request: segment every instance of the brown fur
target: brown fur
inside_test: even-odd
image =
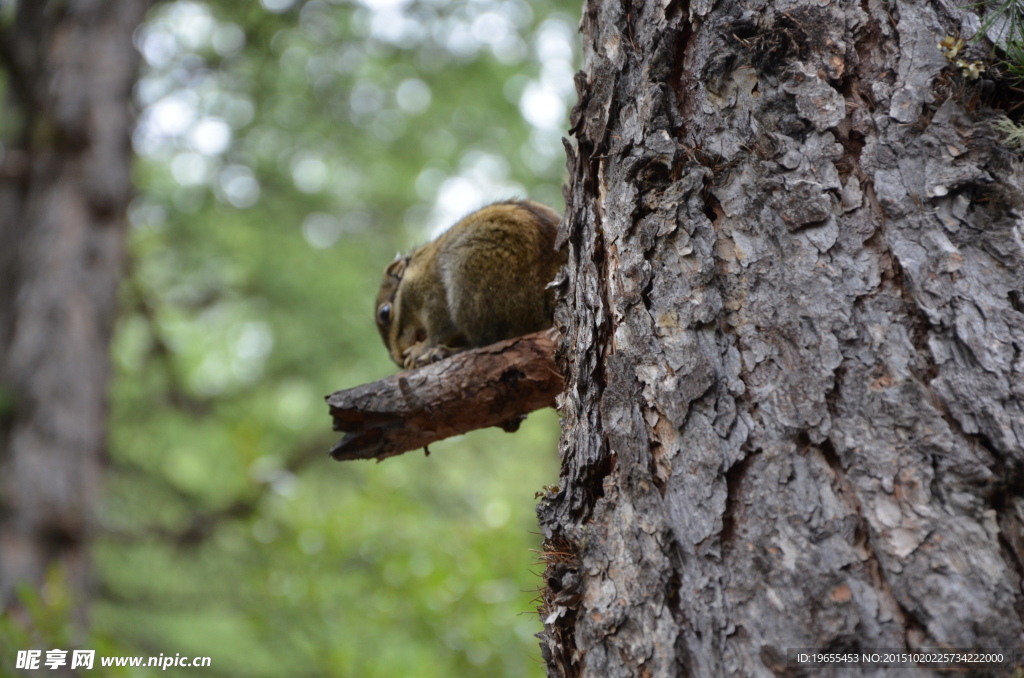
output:
[[[438,360],[458,351],[478,347],[552,326],[554,293],[546,288],[566,259],[553,248],[560,216],[548,207],[527,200],[495,203],[468,215],[435,240],[392,262],[386,270],[376,302],[378,328],[393,360],[406,369]]]

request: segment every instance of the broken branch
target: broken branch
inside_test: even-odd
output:
[[[528,412],[554,405],[556,396],[564,389],[564,382],[555,365],[554,356],[557,331],[552,329],[531,334],[460,353],[435,363],[353,388],[336,392],[326,398],[336,431],[347,433],[329,453],[336,460],[383,459],[426,446],[434,442],[480,428],[498,426],[513,432]]]

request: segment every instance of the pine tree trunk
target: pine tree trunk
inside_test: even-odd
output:
[[[21,0],[13,23],[0,36],[0,60],[6,75],[2,160],[0,171],[0,459],[0,609],[10,604],[16,583],[40,583],[50,565],[63,564],[71,586],[81,594],[88,576],[88,552],[105,444],[106,394],[109,370],[108,356],[125,235],[125,210],[131,195],[131,95],[139,58],[131,40],[147,6],[147,0],[69,0],[65,2]]]
[[[567,382],[560,485],[539,506],[547,566],[542,645],[550,676],[802,675],[787,653],[794,648],[1022,648],[1024,521],[1024,171],[1020,156],[997,144],[978,98],[984,89],[951,66],[935,43],[944,35],[972,35],[978,22],[952,2],[880,2],[626,3],[592,0],[583,9],[585,68],[579,76],[564,242],[570,251],[566,298],[558,314]],[[804,675],[846,675],[826,666]],[[921,666],[902,675],[933,675]]]

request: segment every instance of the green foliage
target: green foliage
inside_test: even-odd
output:
[[[982,25],[976,36],[986,35],[1003,51],[1002,67],[1006,74],[1016,81],[1024,80],[1024,0],[986,0],[978,5],[986,10]]]
[[[28,586],[21,586],[16,593],[17,603],[0,617],[0,676],[30,675],[16,668],[18,651],[39,650],[40,671],[45,671],[46,652],[54,649],[67,651],[65,658],[70,665],[71,650],[85,649],[94,650],[94,665],[88,675],[100,678],[140,678],[149,674],[143,669],[102,667],[98,657],[132,655],[131,648],[120,644],[102,633],[92,633],[83,638],[81,624],[74,617],[76,609],[80,609],[75,591],[69,584],[63,567],[55,566],[48,571],[43,586],[38,590]]]
[[[1018,125],[1005,116],[1001,116],[992,123],[994,129],[1003,135],[1003,144],[1011,148],[1024,148],[1024,125]]]
[[[372,323],[372,301],[384,266],[396,253],[428,238],[430,229],[492,200],[525,194],[559,208],[564,159],[560,141],[571,87],[576,6],[544,7],[514,0],[359,3],[225,0],[158,4],[137,39],[149,67],[137,90],[142,113],[136,136],[138,197],[132,208],[131,259],[115,346],[110,470],[97,563],[101,589],[91,617],[94,633],[132,654],[211,655],[210,676],[542,676],[535,634],[542,628],[531,603],[536,586],[534,492],[557,479],[557,420],[551,411],[531,415],[518,434],[482,431],[377,465],[333,462],[324,454],[334,440],[322,395],[394,372]]]
[[[45,648],[69,648],[75,635],[72,620],[72,596],[62,569],[53,567],[47,574],[46,581],[41,589],[37,590],[27,586],[20,587],[17,591],[18,610],[16,615],[0,615],[0,675],[16,675],[15,664],[18,651]]]

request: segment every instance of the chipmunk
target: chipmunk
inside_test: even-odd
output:
[[[434,362],[457,352],[551,327],[553,321],[554,291],[547,287],[566,260],[566,255],[553,249],[560,217],[553,209],[531,201],[498,202],[469,214],[435,240],[394,261],[386,268],[376,302],[376,324],[393,361],[407,369]]]

